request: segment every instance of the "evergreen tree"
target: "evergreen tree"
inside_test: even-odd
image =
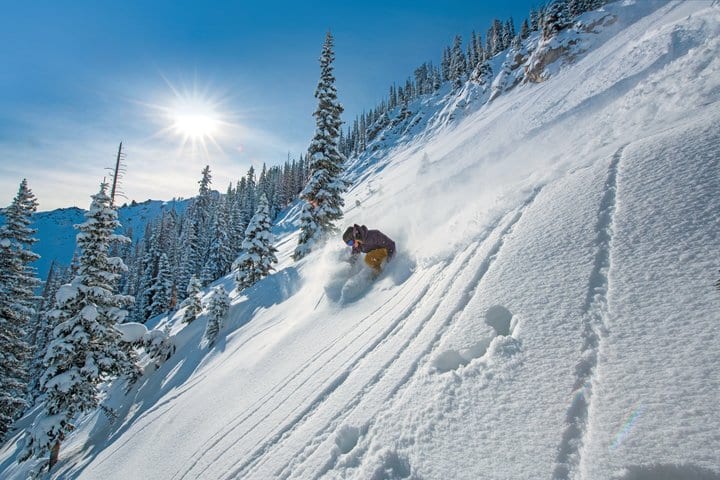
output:
[[[570,20],[591,9],[591,6],[587,0],[567,0],[567,10]]]
[[[463,82],[464,76],[466,72],[466,59],[462,49],[462,39],[458,34],[454,40],[451,55],[451,65],[450,80],[452,80],[455,88],[461,87]]]
[[[178,288],[181,293],[187,291],[189,283],[191,277],[196,274],[197,267],[200,263],[201,259],[200,245],[199,244],[197,226],[193,213],[194,207],[191,205],[181,225],[180,243],[181,247],[180,260],[178,268]]]
[[[154,285],[157,277],[160,257],[160,249],[157,229],[149,222],[147,226],[144,239],[144,245],[146,250],[141,263],[141,271],[137,302],[135,319],[140,322],[143,323],[153,315],[152,306],[155,293]]]
[[[503,44],[502,36],[504,28],[502,22],[498,19],[494,19],[491,26],[486,36],[487,45],[485,50],[488,57],[492,57],[501,52],[505,48]]]
[[[211,194],[210,186],[212,179],[209,164],[202,171],[202,177],[200,181],[198,181],[199,187],[198,195],[195,200],[196,210],[195,208],[196,221],[203,226],[207,226],[209,222],[212,199]]]
[[[98,193],[94,195],[90,209],[85,215],[86,221],[78,227],[77,243],[80,251],[79,269],[71,284],[62,286],[56,297],[56,308],[51,314],[56,326],[45,357],[46,370],[41,379],[41,386],[45,399],[43,412],[31,431],[22,460],[31,456],[40,457],[50,454],[49,468],[57,462],[61,443],[67,434],[74,429],[73,422],[77,415],[97,407],[99,403],[99,384],[117,375],[137,373],[137,367],[120,344],[120,335],[113,325],[123,321],[127,312],[123,308],[133,300],[113,292],[120,273],[126,269],[121,259],[107,255],[112,241],[129,241],[124,237],[112,233],[119,227],[116,212],[107,193],[107,184],[103,183]]]
[[[475,43],[476,59],[476,64],[472,67],[475,68],[481,63],[486,60],[486,54],[484,49],[482,45],[482,38],[481,34],[477,34]]]
[[[40,394],[40,378],[44,370],[43,362],[49,341],[52,337],[52,331],[55,325],[51,320],[49,313],[53,310],[55,297],[61,285],[71,280],[66,277],[70,269],[53,261],[43,288],[42,297],[29,340],[33,353],[29,369],[29,381],[28,398],[32,404]]]
[[[167,323],[163,330],[153,329],[148,331],[148,332],[143,339],[142,344],[148,356],[154,361],[156,368],[159,368],[162,363],[168,359],[175,351],[175,346],[169,334],[169,326]]]
[[[477,45],[477,36],[475,32],[476,31],[472,31],[470,41],[467,48],[467,70],[468,72],[472,71],[479,62],[478,58]]]
[[[311,176],[302,193],[302,198],[305,202],[301,216],[301,231],[298,245],[292,257],[297,261],[309,252],[315,243],[335,231],[334,222],[342,218],[343,194],[348,186],[340,177],[343,170],[345,159],[338,149],[337,141],[341,124],[340,116],[344,109],[338,101],[332,63],[334,59],[332,35],[328,31],[320,60],[321,68],[320,80],[315,95],[318,100],[318,107],[314,114],[317,126],[315,135],[308,150],[310,164]]]
[[[0,229],[0,439],[5,435],[10,426],[26,405],[24,400],[27,394],[28,374],[28,365],[30,358],[30,348],[26,341],[26,337],[35,313],[35,304],[37,299],[34,294],[34,288],[40,284],[30,264],[40,257],[29,249],[37,240],[31,236],[36,232],[29,227],[32,215],[37,209],[36,198],[23,178],[17,194],[8,208],[4,211],[6,222]]]
[[[169,310],[172,301],[174,289],[174,285],[172,273],[169,261],[167,254],[162,253],[159,260],[158,270],[151,288],[152,292],[152,303],[149,307],[149,313],[148,318],[161,314]]]
[[[503,45],[503,49],[510,47],[513,40],[516,35],[514,24],[512,17],[510,17],[506,22],[503,28],[502,39]]]
[[[441,65],[442,81],[449,81],[451,76],[451,53],[449,47],[446,47],[443,51],[442,59],[441,61]]]
[[[227,198],[219,204],[217,213],[212,230],[212,241],[206,265],[207,270],[206,276],[210,276],[210,282],[226,274],[230,271],[233,259],[233,251],[231,247],[230,226],[231,205],[228,205],[228,200]]]
[[[557,0],[548,6],[543,16],[542,29],[544,39],[548,39],[554,36],[559,32],[571,25],[571,22],[568,17],[567,4],[565,0]]]
[[[254,213],[256,206],[256,194],[257,188],[256,184],[254,167],[251,165],[246,174],[245,180],[243,204],[242,208],[243,220],[244,225],[248,225]]]
[[[539,23],[540,13],[534,8],[532,8],[530,12],[530,17],[529,24],[530,30],[531,32],[538,31],[539,29]]]
[[[209,165],[202,170],[202,179],[198,182],[200,186],[198,195],[195,200],[194,219],[196,227],[197,237],[197,249],[198,255],[197,262],[194,269],[194,273],[201,273],[205,263],[210,247],[212,240],[212,226],[214,221],[215,211],[215,207],[212,192],[210,189],[211,179],[211,175]],[[212,278],[201,278],[203,285],[206,285]]]
[[[192,322],[199,316],[202,311],[202,305],[201,286],[200,282],[194,274],[188,282],[186,300],[181,305],[181,307],[186,307],[183,317],[183,322],[188,323]]]
[[[243,252],[236,261],[236,280],[239,290],[249,287],[269,274],[277,260],[275,254],[278,250],[273,246],[271,230],[272,223],[268,213],[267,199],[263,194],[259,201],[257,211],[246,231],[242,246]]]
[[[530,34],[530,27],[527,19],[524,19],[522,24],[521,25],[521,29],[519,34],[521,40],[524,40],[528,38]]]
[[[229,311],[230,299],[224,287],[219,285],[214,288],[211,295],[208,306],[208,322],[205,334],[205,338],[209,346],[213,345],[222,326],[222,321]]]

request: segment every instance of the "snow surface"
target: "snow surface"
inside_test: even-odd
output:
[[[572,64],[561,67],[545,83],[520,85],[486,104],[449,98],[425,108],[417,133],[392,132],[350,166],[355,183],[347,196],[345,221],[380,229],[396,240],[399,253],[374,283],[358,268],[345,263],[350,254],[340,240],[294,264],[289,258],[298,238],[289,215],[277,229],[278,271],[242,293],[233,290],[230,312],[212,349],[200,348],[208,314],[185,326],[182,310],[147,327],[170,327],[177,353],[125,395],[112,387],[105,403],[119,415],[113,422],[100,413],[88,415],[64,445],[53,478],[254,479],[288,478],[429,479],[720,479],[720,326],[720,293],[715,289],[720,251],[720,8],[708,2],[624,2],[605,7],[619,17]],[[0,451],[0,477],[22,479],[27,467],[14,463],[22,441],[19,434]],[[232,290],[232,276],[215,283]],[[27,428],[32,413],[19,422]]]

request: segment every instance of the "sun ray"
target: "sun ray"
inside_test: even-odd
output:
[[[233,115],[228,111],[224,100],[219,95],[213,95],[208,85],[200,86],[196,79],[189,88],[177,88],[165,75],[160,74],[170,92],[170,98],[162,104],[144,104],[153,111],[157,120],[164,124],[151,138],[168,137],[176,138],[179,142],[179,152],[189,149],[192,154],[201,153],[208,157],[212,146],[223,154],[222,140],[232,135],[238,126],[232,121]]]

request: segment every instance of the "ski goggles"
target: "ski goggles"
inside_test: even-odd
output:
[[[348,246],[354,246],[355,239],[351,239],[346,242]]]

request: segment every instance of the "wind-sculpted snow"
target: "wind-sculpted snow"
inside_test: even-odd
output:
[[[355,182],[347,195],[342,228],[355,222],[379,229],[395,240],[399,253],[376,280],[370,277],[361,260],[352,266],[349,249],[336,237],[297,263],[289,259],[297,240],[297,206],[286,211],[277,230],[278,270],[248,290],[231,292],[232,304],[212,348],[201,346],[208,313],[186,326],[182,310],[147,327],[170,330],[177,352],[124,395],[121,385],[110,385],[105,403],[118,412],[113,422],[100,412],[80,419],[52,478],[276,479],[367,478],[466,479],[581,479],[720,478],[717,395],[720,390],[720,295],[715,287],[720,263],[720,7],[698,2],[617,2],[592,18],[617,18],[585,36],[573,62],[561,63],[542,84],[518,83],[488,104],[487,91],[471,85],[411,104],[409,123],[383,132],[374,149],[350,160],[349,178]],[[1,452],[0,477],[22,479],[28,468],[14,464],[21,438],[15,435]],[[24,429],[34,420],[35,410],[18,423]],[[232,291],[231,276],[215,282]]]

